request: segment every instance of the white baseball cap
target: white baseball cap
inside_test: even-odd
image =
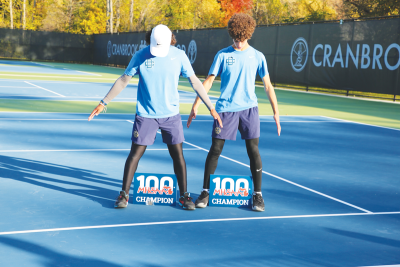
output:
[[[172,37],[172,33],[170,29],[166,26],[161,24],[153,28],[150,39],[150,52],[153,56],[160,57],[164,57],[168,54],[171,42]]]

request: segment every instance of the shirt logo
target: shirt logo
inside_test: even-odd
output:
[[[233,65],[235,62],[235,58],[233,58],[232,56],[226,59],[226,63],[229,65]]]
[[[138,131],[134,131],[134,137],[137,138],[139,137],[139,135]]]
[[[151,59],[147,59],[145,62],[145,66],[148,68],[152,68],[155,64],[153,60]]]
[[[215,127],[215,132],[216,134],[220,134],[221,132],[221,128],[217,127]]]

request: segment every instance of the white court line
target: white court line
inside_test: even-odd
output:
[[[46,99],[47,98],[57,98],[60,96],[47,96],[29,95],[16,95],[0,94],[0,97],[5,97],[3,96],[10,97],[33,97]],[[93,99],[99,99],[102,97],[100,96],[94,96],[90,97],[80,96],[63,96],[68,98],[72,98]],[[113,99],[116,100],[137,100],[137,98],[121,98],[117,97]],[[36,88],[34,87],[18,87],[21,88]]]
[[[40,63],[35,62],[31,62],[38,65],[40,65],[49,67],[56,68],[54,66]]]
[[[311,92],[311,91],[291,89],[287,88],[278,87],[274,87],[275,89],[287,91],[302,93],[309,94],[318,95],[335,97],[348,99],[351,100],[361,100],[374,102],[378,102],[392,104],[400,104],[400,102],[393,102],[393,100],[388,98],[388,100],[383,100],[368,98],[357,97],[341,95],[330,94],[329,92],[325,93]],[[259,85],[254,85],[257,87],[261,87],[263,88],[265,86]]]
[[[264,173],[268,175],[278,179],[286,182],[304,189],[317,194],[336,201],[349,206],[365,212],[368,213],[372,213],[372,212],[362,208],[349,203],[333,197],[320,192],[307,187],[301,185],[291,181],[278,176],[265,171],[261,171]],[[250,166],[241,162],[235,160],[231,158],[221,155],[219,156],[221,157],[234,162],[243,166],[250,168]],[[204,151],[209,152],[209,150],[203,148],[185,141],[182,142],[184,143],[197,148]],[[128,122],[133,123],[133,122],[128,120]],[[156,132],[160,134],[162,133],[158,132]]]
[[[93,73],[85,72],[84,71],[72,70],[73,71],[80,72],[81,73],[88,74],[96,76],[103,76],[98,74]]]
[[[81,152],[100,151],[129,151],[132,149],[65,149],[63,150],[0,150],[0,153],[5,153],[24,152]],[[166,148],[162,148],[164,149],[146,149],[146,151],[165,151],[169,150]],[[183,148],[183,150],[198,150],[200,149],[194,148]]]
[[[36,88],[34,87],[26,87],[12,86],[0,86],[0,87],[11,88]]]
[[[78,84],[87,85],[87,82],[82,82],[84,81],[78,82],[74,82],[76,81],[71,82],[65,81],[44,80],[40,80],[41,83],[58,84]],[[132,86],[136,86],[138,85],[137,80],[139,78],[132,78],[130,82],[127,86],[126,88],[132,88]],[[22,82],[21,80],[11,79],[0,78],[1,81],[15,82],[14,83]],[[100,82],[92,81],[89,83],[94,84],[109,85],[113,83],[111,82]],[[35,77],[37,77],[36,75]],[[135,82],[137,83],[134,83]]]
[[[121,224],[105,225],[87,226],[77,227],[55,228],[46,229],[28,230],[18,231],[0,232],[0,236],[7,235],[34,233],[52,232],[65,231],[75,230],[96,229],[124,227],[143,226],[160,225],[180,224],[191,223],[217,222],[236,221],[264,220],[281,219],[306,218],[336,217],[351,216],[379,215],[385,215],[400,214],[400,212],[377,212],[375,213],[355,213],[333,214],[302,215],[286,216],[255,217],[234,218],[212,219],[193,220],[171,221],[154,222],[138,223]]]
[[[59,121],[64,121],[62,120],[69,121],[87,121],[87,119],[33,119],[15,118],[0,118],[0,120],[45,120],[52,121],[50,120]],[[283,122],[289,122],[294,123],[298,122],[302,123],[313,122],[325,122],[330,123],[328,122],[339,123],[349,123],[351,122],[332,121],[280,121]],[[96,118],[96,121],[126,121],[128,120],[120,119],[100,119]],[[212,120],[193,120],[193,122],[215,122]],[[275,123],[275,121],[261,121],[259,122],[266,123]],[[134,122],[130,121],[128,121],[132,123]],[[188,121],[186,120],[181,120],[184,121]]]
[[[86,119],[28,119],[10,118],[0,118],[0,120],[9,120],[26,121],[24,120],[31,121],[88,121],[87,117]],[[95,118],[97,119],[93,121],[127,121],[124,119],[99,119]],[[88,115],[90,115],[89,112]]]
[[[307,187],[301,185],[291,181],[278,176],[265,171],[261,171],[264,173],[268,175],[278,179],[286,182],[304,189],[320,195],[333,200],[352,207],[358,209],[367,213],[372,213],[372,212],[362,208],[349,203],[333,197],[320,192]],[[235,160],[225,156],[221,155],[219,156],[239,164],[247,167],[250,168],[250,166],[241,162]],[[192,146],[204,151],[209,152],[209,150],[200,147],[185,141],[183,142],[185,143]]]
[[[340,121],[282,121],[281,119],[280,123],[284,123],[288,122],[293,123],[309,123],[307,122],[314,123],[350,123],[352,122]],[[192,122],[203,122],[207,121],[210,122],[214,122],[214,120],[198,120],[194,119],[196,120],[192,120]],[[276,122],[272,120],[270,121],[260,121],[261,123],[266,122],[270,123],[274,123]],[[187,120],[181,120],[184,121],[189,121]]]
[[[88,74],[96,76],[103,76],[101,75],[92,73],[81,71],[70,69],[66,68],[62,68],[66,70],[74,71],[86,74]]]
[[[357,124],[369,126],[381,128],[393,130],[398,131],[400,131],[400,129],[393,128],[381,126],[370,124],[363,123],[352,121],[341,119],[334,118],[326,116],[321,116],[323,115],[319,116],[322,117],[336,120],[344,122]]]
[[[26,83],[32,85],[36,87],[47,91],[53,93],[62,97],[66,97],[62,95],[53,91],[49,90],[44,88],[31,83],[26,81],[23,81]]]
[[[114,80],[114,81],[119,78],[118,77],[114,78],[107,78],[89,77],[84,76],[80,77],[76,77],[58,76],[50,76],[32,75],[28,75],[10,74],[4,74],[0,73],[0,75],[6,76],[25,77],[31,77],[48,78],[58,78],[75,79],[97,79]]]
[[[400,267],[400,265],[396,264],[397,265],[386,265],[372,266],[361,266],[364,267]]]

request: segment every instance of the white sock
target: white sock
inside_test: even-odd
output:
[[[209,189],[205,189],[201,190],[204,191],[209,192]]]
[[[254,195],[258,194],[262,196],[262,192],[255,192],[254,190],[253,195]]]

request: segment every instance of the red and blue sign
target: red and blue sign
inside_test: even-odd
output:
[[[210,178],[209,205],[210,206],[233,207],[246,207],[251,206],[251,197],[253,192],[252,189],[253,185],[251,176],[211,175]]]
[[[165,174],[136,173],[134,177],[134,187],[133,202],[134,204],[151,205],[161,205],[172,206],[176,205],[176,196],[177,192],[176,188],[177,180],[175,175]]]

